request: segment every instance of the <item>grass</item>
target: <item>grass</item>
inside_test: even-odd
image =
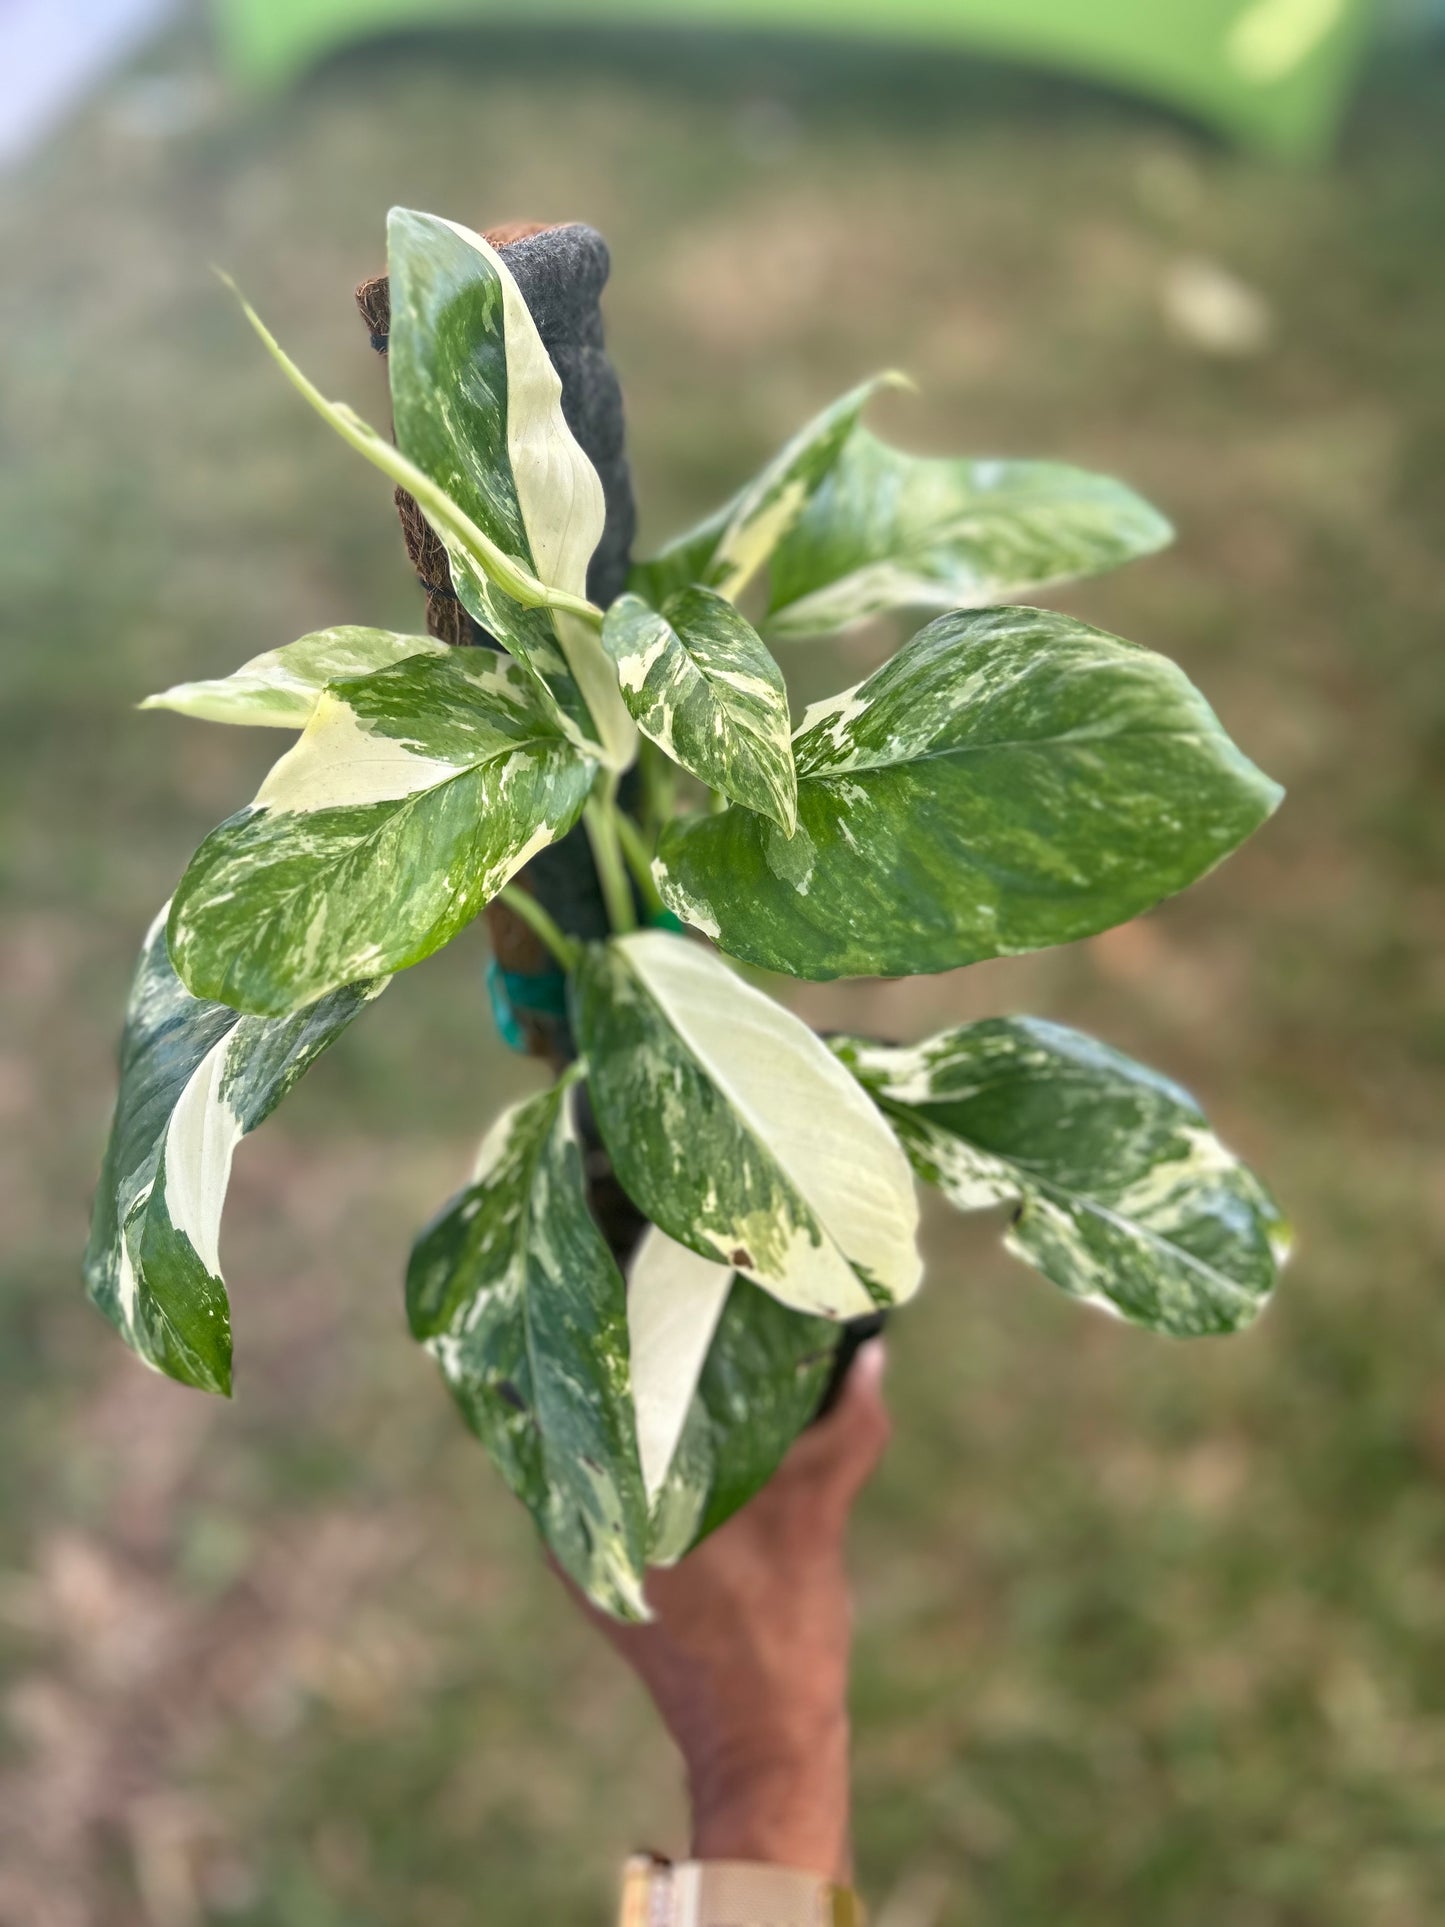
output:
[[[898,1442],[859,1517],[858,1826],[863,1883],[888,1925],[1426,1927],[1445,1913],[1445,1158],[1438,1093],[1445,1062],[1445,683],[1440,674],[1445,405],[1441,63],[1376,72],[1337,165],[1315,176],[1263,170],[1144,112],[992,71],[706,41],[650,50],[604,41],[551,68],[545,39],[382,48],[254,110],[226,99],[198,42],[183,35],[117,83],[0,193],[5,680],[0,768],[6,1012],[0,1102],[14,1147],[0,1182],[8,1249],[0,1279],[0,1921],[20,1927],[384,1927],[608,1918],[615,1862],[632,1843],[680,1844],[673,1768],[645,1708],[539,1569],[530,1536],[404,1334],[397,1279],[411,1228],[453,1187],[485,1118],[534,1076],[489,1034],[478,932],[399,983],[239,1157],[226,1238],[238,1333],[238,1398],[224,1406],[143,1374],[80,1301],[76,1264],[111,1091],[113,1039],[136,940],[201,834],[248,796],[276,745],[127,706],[329,621],[417,622],[385,487],[308,416],[266,363],[206,264],[227,266],[309,373],[378,417],[384,396],[348,292],[380,259],[383,210],[395,200],[471,218],[587,217],[609,236],[616,267],[606,306],[650,540],[712,503],[812,409],[879,365],[908,368],[926,398],[889,400],[881,419],[919,448],[1062,456],[1123,474],[1168,508],[1182,535],[1169,555],[1068,595],[1069,608],[1176,656],[1290,797],[1279,818],[1218,875],[1138,924],[1086,945],[913,985],[810,990],[812,1018],[906,1035],[987,1010],[1031,1009],[1086,1026],[1181,1077],[1277,1186],[1300,1232],[1300,1257],[1264,1324],[1241,1340],[1176,1347],[1091,1317],[1000,1255],[994,1224],[928,1216],[931,1285],[893,1339]],[[1210,355],[1165,317],[1182,260],[1218,262],[1268,303],[1270,339],[1247,356]],[[854,679],[877,639],[789,659],[806,697]]]

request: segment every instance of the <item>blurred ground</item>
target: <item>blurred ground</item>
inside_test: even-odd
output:
[[[859,1521],[858,1822],[863,1880],[885,1926],[1424,1927],[1445,1917],[1445,1159],[1439,1088],[1445,1060],[1445,602],[1443,64],[1377,69],[1335,169],[1309,178],[1244,164],[1144,112],[962,64],[838,58],[803,74],[794,50],[588,48],[558,67],[543,40],[376,51],[249,115],[225,100],[200,43],[181,35],[120,81],[0,191],[5,701],[3,728],[4,1268],[0,1288],[0,1919],[9,1927],[450,1927],[608,1918],[616,1859],[632,1843],[680,1844],[671,1764],[640,1702],[539,1570],[529,1535],[402,1329],[398,1276],[410,1229],[457,1182],[480,1124],[533,1075],[489,1035],[477,932],[403,980],[239,1157],[226,1238],[238,1333],[238,1398],[224,1406],[146,1375],[81,1301],[77,1270],[134,945],[201,834],[248,795],[276,741],[128,711],[135,698],[333,621],[417,622],[385,487],[314,424],[271,372],[205,267],[224,263],[322,385],[380,414],[383,396],[348,290],[380,261],[383,210],[395,200],[475,219],[585,216],[614,244],[609,320],[651,538],[710,504],[813,408],[880,364],[909,368],[925,399],[895,403],[887,426],[932,450],[1057,455],[1123,473],[1172,512],[1182,536],[1171,555],[1069,595],[1068,607],[1178,657],[1290,798],[1280,818],[1217,877],[1144,921],[1089,945],[908,987],[810,992],[810,1015],[906,1035],[985,1010],[1029,1008],[1092,1028],[1191,1083],[1229,1138],[1270,1174],[1300,1228],[1300,1256],[1276,1307],[1248,1338],[1179,1348],[1086,1314],[998,1253],[995,1224],[930,1218],[931,1286],[895,1331],[896,1448]],[[878,640],[795,657],[800,696],[853,680]]]

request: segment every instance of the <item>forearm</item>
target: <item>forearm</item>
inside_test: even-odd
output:
[[[839,1886],[852,1882],[849,1792],[849,1732],[846,1714],[837,1708],[801,1729],[785,1745],[773,1744],[763,1753],[742,1746],[728,1755],[689,1761],[689,1791],[693,1824],[691,1851],[695,1859],[747,1861],[812,1871]]]

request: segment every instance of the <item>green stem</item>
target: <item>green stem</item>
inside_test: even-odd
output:
[[[565,935],[555,921],[533,896],[518,886],[509,884],[500,891],[499,899],[527,924],[544,944],[564,971],[570,973],[575,969],[580,955],[580,945]]]
[[[652,873],[650,852],[640,827],[625,811],[618,810],[616,817],[616,826],[623,853],[650,916],[658,916],[664,911],[664,906]]]
[[[615,934],[626,934],[638,928],[631,886],[617,828],[618,814],[614,800],[616,776],[603,789],[590,798],[584,808],[584,818],[611,927]]]
[[[655,744],[643,737],[639,744],[639,769],[643,796],[642,819],[656,835],[675,814],[677,765]]]

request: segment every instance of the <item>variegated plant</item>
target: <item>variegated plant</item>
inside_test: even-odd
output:
[[[300,730],[252,800],[206,839],[144,945],[123,1045],[121,1089],[86,1261],[91,1296],[145,1361],[187,1384],[229,1392],[232,1339],[216,1234],[233,1148],[396,971],[435,952],[499,895],[532,927],[565,974],[578,1059],[559,1081],[492,1125],[470,1182],[416,1242],[406,1285],[410,1323],[560,1562],[604,1609],[640,1616],[645,1565],[675,1559],[761,1485],[818,1405],[845,1321],[903,1302],[919,1285],[914,1176],[963,1209],[1010,1208],[1009,1247],[1066,1292],[1156,1330],[1184,1336],[1237,1330],[1267,1300],[1285,1251],[1284,1225],[1266,1190],[1219,1142],[1185,1091],[1077,1032],[1030,1019],[990,1019],[909,1047],[818,1036],[738,970],[738,961],[804,979],[927,973],[1089,936],[1132,917],[1206,873],[1265,820],[1280,800],[1180,670],[1159,655],[1013,597],[1159,549],[1168,525],[1120,484],[1056,464],[920,460],[884,445],[860,421],[874,382],[827,410],[724,508],[645,564],[607,610],[586,599],[587,565],[603,525],[602,488],[562,415],[559,379],[503,257],[479,236],[438,218],[399,210],[390,217],[392,443],[312,387],[250,316],[284,373],[348,442],[413,495],[446,550],[454,593],[502,652],[451,650],[428,637],[336,627],[258,656],[227,678],[173,688],[149,702],[208,720]],[[910,609],[942,611],[867,680],[792,720],[775,644]],[[613,935],[583,945],[545,912],[518,873],[581,820],[590,838]],[[649,1223],[627,1279],[589,1211],[583,1096],[619,1182]],[[620,806],[619,781],[641,753],[644,779]]]

